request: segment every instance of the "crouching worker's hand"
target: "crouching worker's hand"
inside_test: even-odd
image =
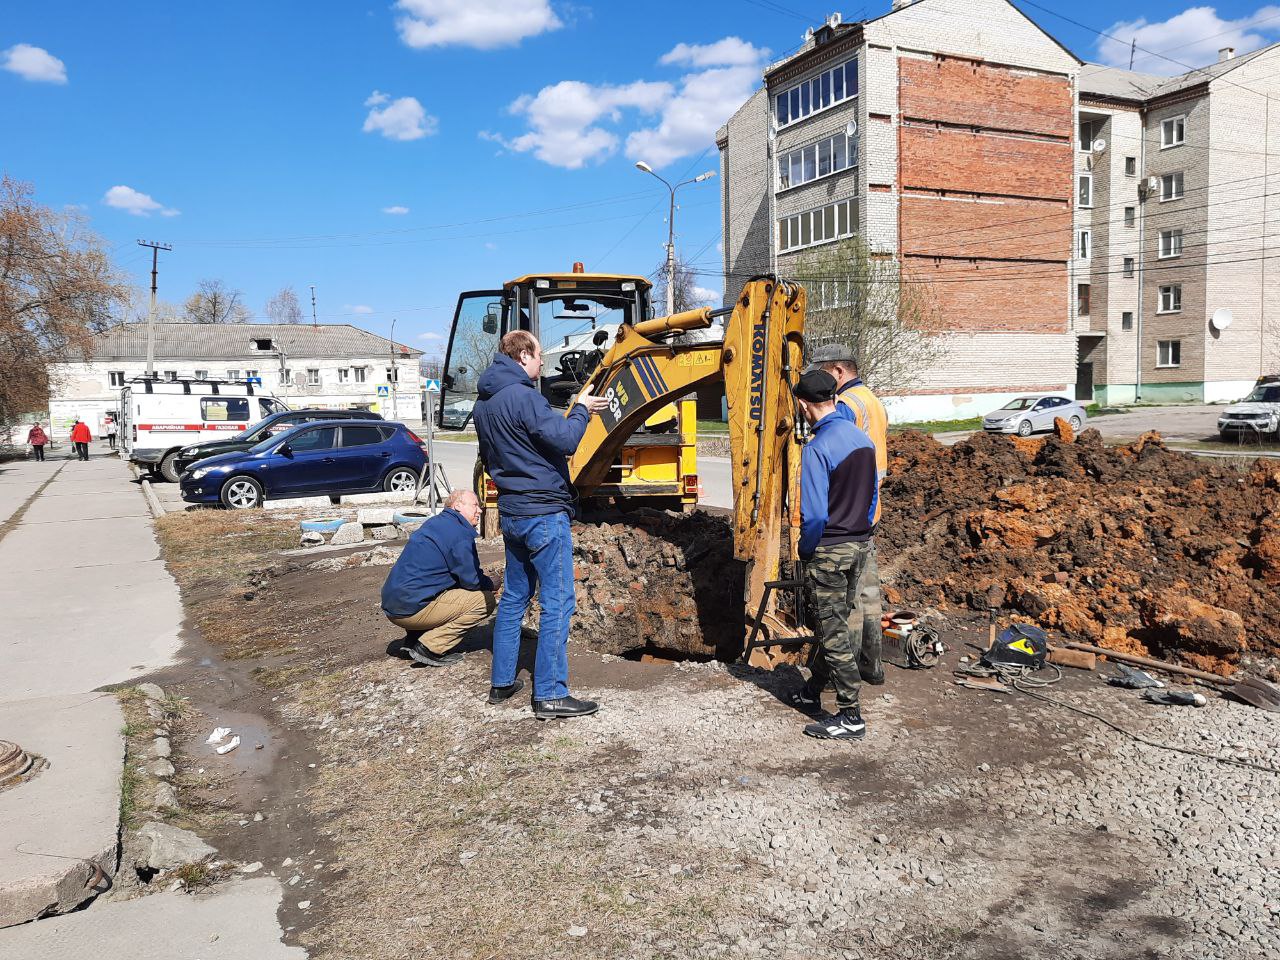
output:
[[[576,399],[576,403],[584,405],[590,414],[599,414],[609,407],[609,401],[602,397],[595,396],[591,393],[591,389],[588,385]]]

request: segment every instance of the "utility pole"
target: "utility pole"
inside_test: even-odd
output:
[[[675,202],[675,193],[681,187],[689,184],[702,182],[716,176],[716,171],[707,171],[693,178],[674,185],[659,175],[645,161],[638,161],[635,165],[637,169],[649,174],[660,180],[669,190],[670,198],[668,222],[669,226],[669,235],[666,247],[667,251],[666,270],[667,277],[666,306],[668,316],[675,314],[675,282],[674,220]]]
[[[316,304],[316,288],[314,284],[310,284],[310,288],[312,309],[313,315],[313,329],[317,327]]]
[[[152,249],[153,257],[151,276],[150,301],[147,338],[147,354],[146,375],[148,379],[154,379],[155,327],[155,320],[157,303],[158,277],[158,254],[159,250],[172,251],[172,245],[157,242],[138,240],[138,245]]]
[[[396,345],[394,339],[394,333],[396,321],[394,317],[391,322],[391,341],[390,345],[391,355],[391,365],[389,371],[389,392],[391,401],[392,421],[398,420],[397,391]]]

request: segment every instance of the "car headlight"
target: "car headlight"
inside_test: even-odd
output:
[[[191,472],[191,476],[193,480],[200,480],[210,472],[210,468],[200,468]]]

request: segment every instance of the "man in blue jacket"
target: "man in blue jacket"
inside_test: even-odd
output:
[[[556,412],[534,384],[542,370],[542,354],[536,338],[527,331],[511,331],[502,338],[494,363],[478,378],[478,398],[473,415],[481,459],[498,490],[498,508],[506,552],[504,587],[495,620],[490,703],[505,702],[523,686],[516,679],[521,626],[536,586],[541,608],[533,682],[533,713],[540,719],[578,717],[596,712],[599,704],[569,695],[567,645],[570,620],[576,608],[570,523],[577,498],[569,480],[567,460],[581,441],[592,415],[606,408],[607,401],[583,391],[566,417]]]
[[[413,533],[385,581],[381,597],[383,611],[390,621],[408,632],[400,647],[406,656],[426,666],[443,667],[460,661],[461,654],[453,651],[467,630],[488,618],[495,611],[494,584],[480,568],[475,544],[480,507],[474,491],[457,489],[450,494],[441,513],[427,520]]]
[[[805,727],[805,735],[830,739],[860,739],[866,734],[859,703],[861,676],[859,665],[861,629],[850,629],[850,616],[861,627],[859,580],[874,546],[873,537],[878,497],[876,449],[869,437],[852,421],[837,411],[835,379],[828,372],[817,370],[804,373],[793,390],[801,411],[813,431],[801,454],[801,532],[799,549],[817,618],[820,649],[814,661],[812,676],[794,702],[816,706],[828,681],[835,687],[837,712]],[[877,654],[871,670],[883,671]]]

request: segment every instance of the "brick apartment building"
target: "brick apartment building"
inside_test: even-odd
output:
[[[1271,109],[1268,99],[1280,96],[1280,45],[1239,56],[1226,47],[1215,64],[1170,79],[1085,63],[1079,77],[1074,325],[1080,339],[1079,384],[1091,383],[1095,397],[1106,402],[1217,401],[1240,399],[1260,374],[1280,372],[1276,335],[1280,327],[1280,265],[1274,264],[1277,236],[1265,230],[1278,213],[1280,170],[1270,157],[1280,157],[1280,106]]]
[[[855,24],[833,15],[793,55],[765,70],[763,87],[720,129],[725,274],[729,296],[744,276],[769,270],[787,276],[812,248],[859,233],[874,250],[897,258],[907,279],[926,285],[948,330],[944,356],[908,395],[888,398],[894,420],[964,417],[986,412],[1023,393],[1048,390],[1107,401],[1239,398],[1259,373],[1280,365],[1265,346],[1276,307],[1277,267],[1267,265],[1259,218],[1266,218],[1274,137],[1263,91],[1280,92],[1270,49],[1175,78],[1152,77],[1083,63],[1005,0],[896,0],[889,14]],[[1219,331],[1209,320],[1225,306],[1234,321]]]

